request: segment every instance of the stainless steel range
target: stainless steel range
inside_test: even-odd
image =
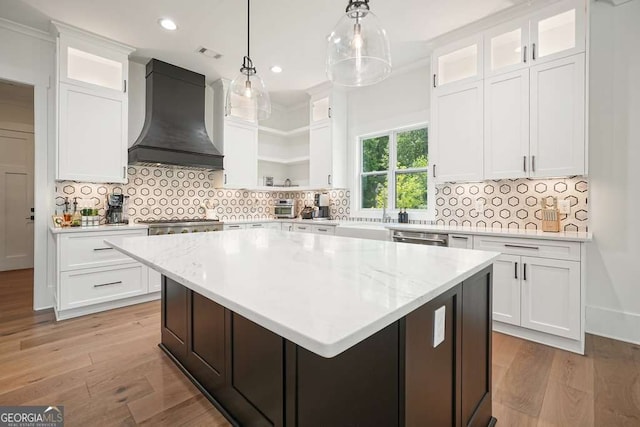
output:
[[[141,221],[138,223],[148,225],[149,228],[148,235],[180,234],[189,233],[223,231],[223,223],[218,220],[196,219],[182,219],[180,220],[161,220]]]

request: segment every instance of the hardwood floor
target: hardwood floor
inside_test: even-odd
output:
[[[100,425],[199,426],[230,426],[221,415],[175,367],[156,345],[160,339],[160,303],[153,302],[55,323],[53,311],[32,312],[31,292],[32,270],[0,272],[0,405],[65,405],[66,426]],[[640,426],[640,347],[595,336],[587,336],[587,356],[581,356],[500,334],[494,333],[493,379],[494,397],[493,411],[499,426],[604,426]]]

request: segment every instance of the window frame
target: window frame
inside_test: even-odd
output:
[[[396,206],[396,179],[398,175],[416,173],[427,173],[428,180],[427,185],[427,209],[407,209],[411,220],[435,220],[435,182],[432,176],[432,150],[428,150],[429,160],[426,168],[417,168],[397,169],[397,135],[406,132],[426,128],[429,136],[429,122],[419,123],[361,135],[357,137],[357,156],[354,192],[353,216],[374,219],[381,219],[383,209],[377,208],[362,208],[362,179],[366,176],[380,176],[386,173],[388,186],[386,214],[390,216],[392,221],[396,221],[399,210]],[[389,136],[389,165],[386,171],[363,172],[363,163],[364,149],[363,144],[365,140],[385,136]]]

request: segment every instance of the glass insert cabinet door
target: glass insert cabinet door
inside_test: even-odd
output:
[[[92,44],[69,36],[61,36],[59,48],[60,81],[94,90],[105,91],[112,94],[118,92],[123,94],[127,91],[126,84],[128,68],[128,55],[114,49],[104,48],[96,44]]]
[[[482,37],[475,37],[470,39],[466,39],[445,47],[434,52],[435,71],[433,75],[433,87],[439,87],[453,83],[459,83],[472,81],[483,78],[482,59],[482,52],[483,50]]]
[[[524,19],[496,27],[486,32],[484,36],[485,50],[485,77],[496,74],[518,70],[527,67],[530,61],[529,34],[529,19]]]
[[[562,2],[546,9],[531,18],[531,54],[533,62],[543,62],[583,52],[586,44],[585,22],[586,10],[584,1],[573,0]]]

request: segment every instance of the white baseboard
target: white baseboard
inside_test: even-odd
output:
[[[494,331],[518,337],[527,340],[557,348],[582,355],[584,355],[584,337],[580,340],[575,340],[545,333],[525,328],[504,323],[493,320],[493,331]]]
[[[123,307],[152,301],[160,299],[162,293],[158,292],[154,292],[152,293],[104,303],[90,305],[85,307],[82,307],[60,311],[54,308],[57,321],[65,320],[77,317]]]
[[[586,306],[586,330],[588,333],[634,344],[640,344],[640,314],[622,312],[600,307]]]

